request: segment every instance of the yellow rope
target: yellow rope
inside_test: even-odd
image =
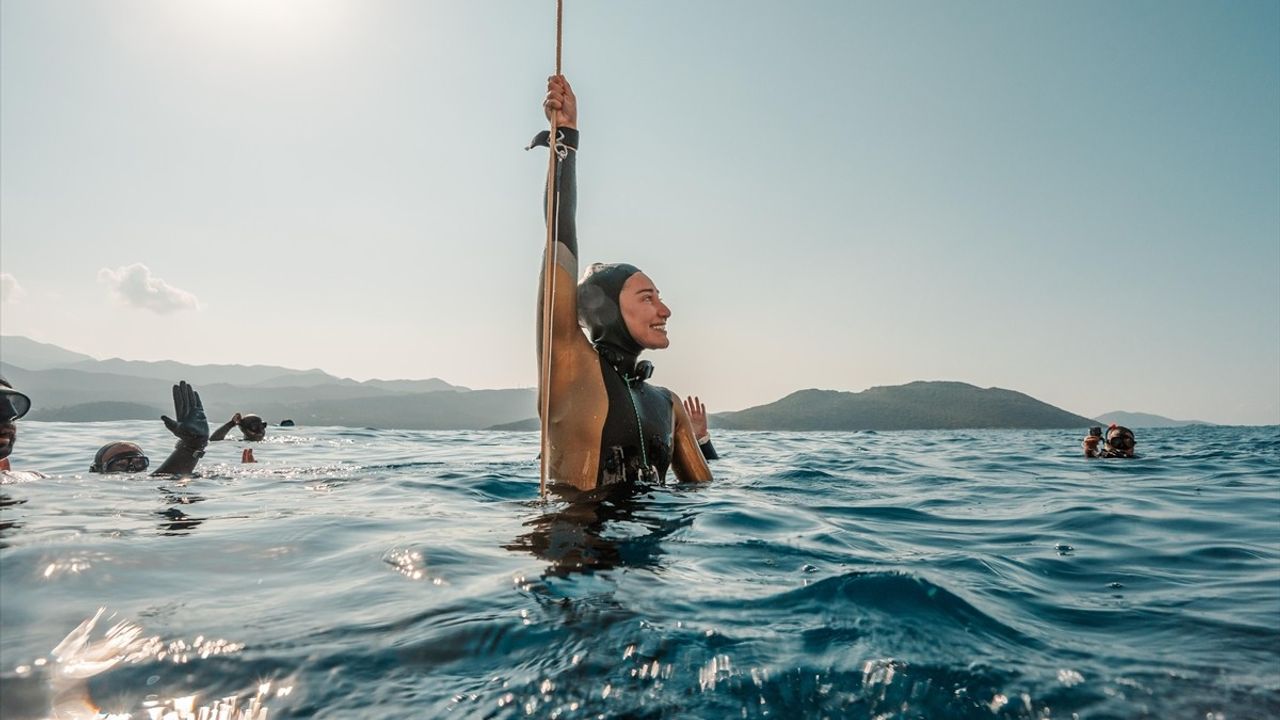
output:
[[[547,238],[544,253],[544,265],[542,317],[543,336],[542,341],[540,414],[541,418],[540,497],[545,499],[548,479],[548,469],[550,446],[549,430],[552,327],[554,315],[555,284],[558,248],[558,196],[555,185],[555,170],[557,159],[557,139],[556,110],[551,111],[551,127],[549,145],[549,162],[546,197]],[[555,75],[561,75],[563,0],[557,0]]]

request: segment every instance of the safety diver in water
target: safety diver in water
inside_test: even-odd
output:
[[[152,475],[190,475],[206,452],[210,434],[207,420],[199,394],[184,380],[172,387],[176,417],[160,416],[166,427],[177,439],[174,449],[160,467],[153,471]],[[114,441],[103,445],[96,453],[90,472],[97,473],[139,473],[148,469],[150,460],[136,443],[125,441]]]
[[[635,266],[619,263],[590,265],[580,282],[575,282],[578,266],[576,227],[576,157],[579,145],[575,95],[563,75],[549,78],[543,109],[557,131],[552,173],[554,204],[548,207],[555,240],[554,259],[543,256],[538,310],[539,397],[550,392],[548,472],[550,479],[583,490],[625,482],[662,482],[670,468],[681,481],[708,482],[712,477],[681,399],[667,389],[648,383],[654,365],[638,359],[641,351],[668,348],[667,321],[672,314],[652,280]],[[548,279],[554,292],[549,373],[543,373],[543,300]],[[549,130],[538,135],[530,146],[551,146]]]

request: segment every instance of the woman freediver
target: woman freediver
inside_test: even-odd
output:
[[[539,398],[547,391],[547,473],[550,479],[583,490],[625,482],[662,482],[670,468],[681,481],[705,482],[712,477],[680,398],[667,389],[648,383],[654,365],[638,359],[640,352],[668,347],[667,321],[671,315],[652,279],[630,264],[592,264],[580,282],[575,282],[578,264],[576,229],[576,157],[579,141],[574,93],[562,74],[549,77],[543,109],[556,132],[546,217],[554,237],[553,258],[544,253],[540,283],[538,323]],[[551,332],[544,335],[543,302],[551,296]],[[541,132],[530,146],[553,146],[550,130]],[[550,340],[549,368],[542,368],[544,336]]]

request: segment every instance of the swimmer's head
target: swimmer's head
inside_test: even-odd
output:
[[[99,449],[90,468],[90,472],[103,473],[133,473],[145,471],[149,465],[149,460],[140,447],[133,442],[117,441],[106,444]]]
[[[256,441],[264,439],[267,423],[259,416],[255,414],[242,415],[239,425],[244,439],[249,440]]]
[[[1133,457],[1136,440],[1133,432],[1128,428],[1112,423],[1109,428],[1106,435],[1106,448],[1115,454],[1127,457]]]
[[[632,357],[647,349],[662,349],[670,345],[665,324],[672,312],[661,300],[657,289],[649,278],[637,268],[628,264],[605,264],[597,263],[588,268],[578,287],[579,322],[587,331],[593,345],[604,345]]]
[[[22,393],[13,389],[11,384],[0,376],[0,461],[6,458],[11,454],[16,438],[16,420],[21,418],[30,410],[31,404],[29,397]]]

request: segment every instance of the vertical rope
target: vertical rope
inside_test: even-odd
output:
[[[562,66],[561,61],[562,37],[563,0],[557,0],[556,35],[556,53],[555,68],[557,76],[563,73],[561,71]]]
[[[551,128],[549,146],[549,163],[546,196],[547,239],[544,254],[544,265],[542,317],[543,335],[542,339],[540,416],[541,424],[540,485],[540,497],[545,499],[548,480],[548,470],[550,446],[549,432],[552,328],[554,317],[555,281],[558,264],[558,194],[556,190],[557,134],[556,111],[551,112]],[[556,25],[555,74],[561,76],[563,0],[557,0]]]

